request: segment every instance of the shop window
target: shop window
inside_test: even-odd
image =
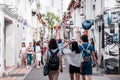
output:
[[[110,30],[110,33],[115,33],[115,28],[114,24],[110,24],[109,26]]]

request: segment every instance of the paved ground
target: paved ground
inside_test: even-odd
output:
[[[6,77],[0,78],[0,80],[48,80],[48,77],[47,76],[43,76],[43,71],[42,70],[43,68],[42,67],[38,69],[36,68],[31,69],[21,68],[16,68],[12,73],[7,76]],[[115,75],[111,74],[107,75],[109,74],[100,74],[102,73],[95,71],[97,70],[93,70],[94,72],[92,78],[92,80],[120,80],[120,75]],[[66,69],[65,67],[63,73],[60,73],[59,78],[59,80],[70,80],[69,76],[68,67],[67,65]]]
[[[25,79],[26,80],[49,80],[48,77],[49,76],[43,76],[43,72],[42,68],[43,70],[42,66],[40,69],[33,68],[33,69],[28,75]],[[120,75],[107,75],[101,74],[98,70],[98,73],[94,68],[93,71],[94,71],[92,76],[92,80],[120,80]],[[68,65],[65,69],[64,67],[63,70],[64,68],[63,73],[60,73],[59,78],[59,80],[70,80],[69,76],[68,67]]]
[[[26,80],[48,80],[48,76],[43,76],[43,71],[42,67],[39,69],[34,68],[25,79]],[[59,80],[71,80],[69,79],[68,68],[64,68],[64,72],[62,73],[60,73],[59,78]]]
[[[12,72],[10,72],[12,73],[7,75],[9,76],[6,76],[0,79],[1,80],[20,80],[19,78],[21,78],[21,79],[22,80],[22,78],[20,77],[24,77],[26,73],[27,69],[25,68],[17,68]]]
[[[28,75],[25,79],[26,80],[49,80],[47,76],[43,76],[42,69],[43,68],[38,69],[34,68]],[[94,72],[92,78],[92,80],[120,80],[120,75],[105,75],[98,72]],[[65,69],[64,67],[64,72],[62,73],[60,73],[59,78],[59,80],[70,80],[68,71],[68,67],[66,67]]]
[[[28,68],[16,68],[11,72],[5,76],[1,78],[0,79],[1,80],[24,80],[27,75],[28,75],[35,65],[33,63],[31,67],[32,68],[26,69]]]

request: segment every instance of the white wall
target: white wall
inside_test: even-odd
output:
[[[3,70],[4,72],[4,64],[3,66],[4,62],[4,40],[3,35],[4,37],[3,32],[4,23],[3,20],[4,22],[3,17],[3,13],[4,12],[0,11],[0,78],[2,75]]]
[[[102,13],[101,9],[102,11],[101,6],[101,1],[103,0],[96,0],[95,5],[96,6],[95,11],[95,16],[101,15]],[[103,5],[103,4],[102,3],[102,5]]]
[[[35,7],[34,5],[36,3],[32,4],[33,5],[32,7],[34,8],[31,8],[31,4],[30,4],[29,0],[20,0],[18,4],[18,11],[17,12],[19,16],[21,16],[23,18],[23,20],[26,20],[28,24],[28,25],[23,25],[23,23],[21,25],[22,28],[21,29],[22,29],[22,40],[24,42],[25,41],[26,44],[28,45],[28,43],[32,41],[32,31],[31,31],[32,30],[32,14],[31,14],[31,10],[34,9]],[[24,31],[22,28],[25,27]],[[24,40],[25,39],[25,40]]]
[[[93,13],[92,15],[93,7],[93,0],[86,0],[86,19],[89,20],[93,18]]]
[[[15,30],[15,62],[16,64],[20,62],[20,59],[18,58],[19,52],[21,48],[22,36],[21,32],[22,34],[22,24],[21,23],[16,21]],[[18,27],[18,25],[19,25],[19,26]]]
[[[81,27],[81,21],[80,12],[80,8],[78,8],[75,10],[76,14],[75,26],[77,27]]]
[[[120,4],[115,1],[117,0],[104,0],[105,4],[105,9],[108,9],[109,7],[109,9],[114,7]]]
[[[5,48],[5,56],[6,62],[6,66],[14,66],[15,64],[15,20],[5,15],[5,17],[11,20],[12,22],[13,23],[6,26],[4,26],[5,32],[4,34],[6,35],[4,35],[6,39],[5,40],[5,44],[4,42]]]

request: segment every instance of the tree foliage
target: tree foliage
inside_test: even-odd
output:
[[[53,27],[55,24],[56,21],[58,25],[60,22],[60,18],[53,13],[51,12],[47,12],[46,14],[42,14],[42,18],[47,21],[48,25],[49,30],[50,29],[53,28]]]

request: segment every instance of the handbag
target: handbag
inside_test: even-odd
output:
[[[48,62],[46,62],[43,68],[43,75],[46,76],[50,73],[49,72]]]

